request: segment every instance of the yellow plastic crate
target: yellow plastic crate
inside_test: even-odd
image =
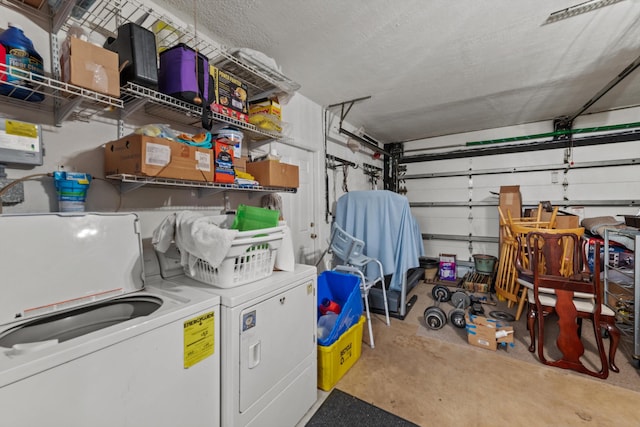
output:
[[[333,344],[329,346],[317,346],[318,364],[318,388],[327,391],[331,390],[335,385],[354,364],[359,358],[361,354],[363,327],[365,321],[365,317],[361,316],[358,322],[350,328]]]

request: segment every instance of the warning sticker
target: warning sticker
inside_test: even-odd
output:
[[[11,120],[5,120],[5,127],[7,134],[26,137],[31,138],[38,138],[38,130],[36,125],[29,123]]]
[[[0,122],[0,148],[22,151],[33,153],[40,152],[41,148],[38,133],[38,125],[10,120],[4,120],[4,126]]]
[[[188,368],[214,354],[215,350],[215,312],[208,312],[184,322],[184,368]]]

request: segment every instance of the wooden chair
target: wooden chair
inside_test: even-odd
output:
[[[530,255],[527,247],[516,243],[517,247],[514,262],[514,268],[517,272],[517,284],[524,289],[518,296],[518,307],[516,313],[516,319],[520,318],[527,300],[528,294],[527,289],[533,289],[533,284],[532,280],[533,276],[530,266]],[[565,233],[575,234],[579,237],[584,235],[585,229],[582,227],[571,229],[535,228],[513,222],[510,225],[510,229],[516,241],[523,238],[530,232]],[[571,261],[572,253],[567,246],[563,246],[563,253],[559,267],[562,274],[566,276],[573,274],[573,265]]]
[[[527,230],[554,228],[558,207],[555,207],[549,221],[543,221],[541,218],[543,205],[539,203],[536,217],[531,217],[513,218],[508,210],[506,218],[499,206],[498,208],[501,232],[503,239],[500,249],[500,253],[495,285],[496,294],[499,300],[506,301],[509,308],[518,303],[518,309],[516,313],[516,320],[520,320],[526,298],[526,292],[522,290],[522,285],[518,280],[518,272],[515,267],[515,261],[517,256],[518,245],[515,239],[516,234],[513,231],[513,226],[522,227],[527,227]]]
[[[596,243],[594,274],[590,275],[586,258],[587,242],[574,233],[566,232],[551,233],[547,231],[531,232],[523,237],[518,237],[519,246],[524,247],[529,261],[533,278],[533,289],[528,289],[529,309],[527,321],[531,340],[529,351],[534,352],[536,348],[536,325],[537,327],[537,351],[539,360],[544,364],[573,370],[603,379],[608,377],[609,371],[620,372],[615,363],[615,359],[620,333],[615,324],[615,313],[602,303],[603,293],[600,277],[600,246]],[[600,363],[599,369],[593,369],[583,363],[581,359],[586,351],[581,338],[582,319],[591,320]],[[556,343],[562,357],[554,360],[548,360],[544,353],[545,317],[555,312],[558,317],[559,332]],[[606,329],[610,338],[609,355],[605,354],[601,328]]]

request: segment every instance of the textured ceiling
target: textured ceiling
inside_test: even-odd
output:
[[[355,104],[345,119],[356,127],[364,126],[366,134],[381,142],[407,141],[433,136],[533,122],[575,113],[640,55],[640,1],[628,0],[550,24],[543,24],[550,13],[578,4],[581,0],[480,1],[476,0],[405,0],[391,2],[387,0],[220,0],[214,1],[196,0],[198,31],[206,32],[229,47],[259,50],[276,61],[286,76],[301,84],[300,93],[321,105],[326,106],[368,96],[372,98]],[[587,110],[585,114],[640,104],[640,71],[636,70]],[[157,0],[158,4],[188,22],[193,22],[194,0]]]

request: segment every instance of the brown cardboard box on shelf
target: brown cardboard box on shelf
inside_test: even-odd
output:
[[[68,37],[63,44],[61,51],[61,60],[62,80],[67,83],[114,97],[120,97],[120,75],[118,67],[119,62],[118,54],[75,37]]]
[[[261,186],[292,188],[297,188],[299,185],[299,166],[282,163],[278,160],[263,160],[265,161],[252,162],[246,163],[246,172],[254,176]]]
[[[481,316],[471,315],[468,312],[465,316],[467,334],[469,344],[494,351],[497,350],[498,344],[506,346],[514,344],[514,334],[513,327],[505,325],[498,321]]]
[[[246,172],[246,165],[249,159],[245,156],[243,156],[238,158],[239,157],[234,158],[234,170],[242,172]]]
[[[555,228],[560,229],[571,229],[580,227],[580,216],[562,212],[558,212],[556,218],[556,223]],[[542,211],[541,218],[542,221],[549,221],[553,212]],[[537,215],[537,209],[532,209],[530,216],[535,218]]]
[[[162,138],[158,138],[135,134],[131,134],[115,141],[108,142],[105,146],[105,175],[127,174],[176,179],[213,182],[214,178],[214,162],[212,150],[175,142]]]

